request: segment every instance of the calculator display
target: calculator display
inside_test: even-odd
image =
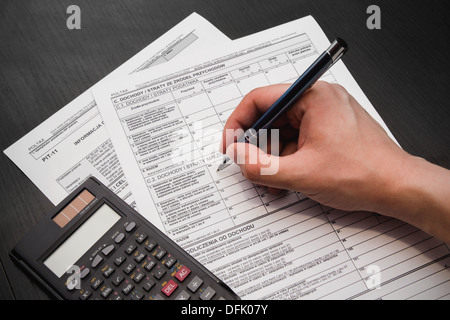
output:
[[[48,257],[43,262],[55,275],[59,277],[63,276],[65,272],[103,236],[121,217],[116,211],[106,204],[104,204],[94,213],[74,232]]]

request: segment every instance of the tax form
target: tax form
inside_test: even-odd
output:
[[[119,81],[111,80],[93,88],[94,95],[142,215],[162,230],[231,287],[244,299],[450,299],[450,250],[444,243],[403,222],[368,212],[345,212],[324,207],[296,192],[273,195],[246,180],[235,165],[221,172],[215,171],[223,156],[217,151],[221,133],[227,118],[244,96],[254,88],[278,83],[293,82],[330,44],[324,33],[312,17],[307,17],[234,41],[221,56],[201,60],[189,67],[184,64],[173,64],[163,69],[157,66],[150,72],[144,71]],[[386,126],[344,65],[340,60],[321,80],[342,84],[392,137]]]
[[[3,152],[27,175],[52,202],[56,205],[86,180],[89,176],[94,176],[107,186],[130,205],[136,209],[135,202],[111,141],[90,89],[82,94]],[[189,56],[194,55],[200,51],[208,51],[214,45],[232,42],[227,37],[200,15],[193,13],[170,30],[115,70],[102,81],[108,78],[126,75]]]

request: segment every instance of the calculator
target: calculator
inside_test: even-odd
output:
[[[57,206],[54,212],[47,216],[30,231],[15,247],[11,252],[11,256],[37,279],[53,294],[59,299],[78,300],[104,299],[113,300],[233,300],[240,299],[229,287],[157,228],[141,216],[132,208],[95,178],[90,177],[81,186]]]

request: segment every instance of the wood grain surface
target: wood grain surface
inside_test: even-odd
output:
[[[355,0],[166,0],[101,1],[72,0],[2,0],[0,6],[0,141],[1,150],[5,149],[194,11],[206,18],[233,40],[310,14],[314,16],[330,40],[341,35],[349,44],[351,49],[344,59],[346,65],[403,148],[436,164],[450,168],[450,81],[449,3],[441,0],[416,1],[384,0],[377,1]],[[52,298],[35,281],[13,263],[9,256],[10,249],[52,208],[52,204],[2,152],[1,156],[0,249],[0,299],[45,299]],[[66,9],[71,3],[81,7],[81,30],[68,30],[66,26]],[[375,3],[381,8],[381,30],[368,30],[366,8]]]

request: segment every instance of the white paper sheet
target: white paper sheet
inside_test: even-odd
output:
[[[89,89],[44,122],[10,147],[4,152],[39,188],[55,205],[65,198],[70,192],[74,190],[90,176],[94,176],[116,193],[131,206],[135,207],[135,202],[104,124],[90,89]],[[149,45],[114,71],[103,80],[113,77],[123,76],[182,58],[188,58],[202,52],[209,51],[219,44],[225,44],[232,41],[198,14],[193,13],[158,39]]]
[[[184,62],[165,69],[157,68],[131,76],[125,81],[109,81],[93,88],[94,95],[116,148],[141,213],[234,289],[243,299],[299,299],[450,298],[450,256],[448,248],[442,242],[403,222],[370,213],[351,213],[325,208],[295,192],[274,196],[245,180],[236,166],[217,173],[217,160],[223,157],[217,152],[219,138],[226,119],[245,94],[255,87],[295,80],[330,43],[313,18],[308,17],[235,41],[221,57],[202,61],[189,69]],[[387,128],[342,62],[338,62],[322,79],[343,85],[388,132]],[[172,158],[182,149],[191,151],[186,154],[193,157],[180,164]]]

